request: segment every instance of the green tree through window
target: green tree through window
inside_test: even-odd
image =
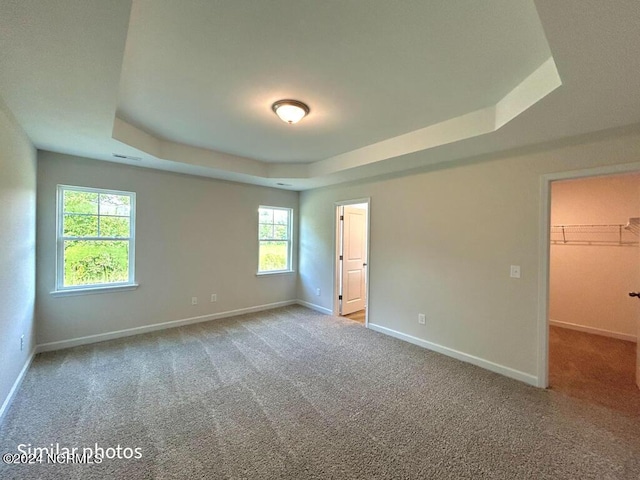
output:
[[[133,283],[133,258],[135,194],[130,192],[118,192],[78,187],[58,186],[58,217],[59,221],[58,246],[59,265],[57,286],[58,290],[106,284],[124,284]]]
[[[292,242],[291,241],[291,216],[292,210],[287,208],[260,206],[259,211],[259,273],[265,273],[292,270],[291,261]]]

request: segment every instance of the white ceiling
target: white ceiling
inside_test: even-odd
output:
[[[246,1],[180,1],[134,0],[121,77],[118,117],[152,134],[167,140],[270,162],[312,162],[347,152],[495,104],[551,56],[532,2],[507,0],[392,1],[384,0],[351,1],[321,1],[280,0],[276,2]],[[311,108],[310,116],[294,127],[277,121],[270,106],[284,97],[305,101]]]
[[[304,189],[518,148],[640,122],[640,11],[640,1],[615,0],[615,7],[599,0],[532,0],[367,1],[233,0],[204,1],[130,0],[24,0],[0,3],[0,95],[38,148],[160,169],[272,186],[285,182],[292,189]],[[282,123],[269,109],[274,100],[292,97],[309,103],[311,114],[294,127]],[[113,153],[136,156],[140,161],[115,159]]]

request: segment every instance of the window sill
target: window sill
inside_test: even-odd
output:
[[[264,276],[278,275],[289,274],[293,274],[296,272],[293,270],[285,270],[283,271],[263,272],[257,272],[256,275],[257,277]]]
[[[134,290],[138,288],[139,284],[128,284],[124,285],[104,286],[62,290],[55,290],[49,293],[55,297],[73,296],[80,295],[98,294],[107,293],[114,293],[123,291]]]

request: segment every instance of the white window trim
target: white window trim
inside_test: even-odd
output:
[[[258,236],[257,262],[258,268],[256,276],[265,276],[281,274],[288,274],[295,273],[293,254],[294,233],[293,224],[294,221],[293,216],[293,209],[288,207],[282,207],[263,205],[259,205],[258,212],[258,219],[257,223],[258,229]],[[289,212],[288,233],[288,253],[289,267],[288,269],[267,271],[260,271],[260,243],[263,241],[281,241],[280,239],[266,240],[260,239],[260,223],[259,210],[262,208],[276,210],[284,210]]]
[[[139,286],[135,281],[135,238],[136,216],[136,193],[134,192],[59,184],[57,188],[56,217],[56,270],[55,287],[51,294],[55,296],[64,296],[121,291],[134,289]],[[72,286],[64,286],[64,244],[65,238],[63,234],[63,194],[65,190],[118,195],[125,195],[130,197],[130,238],[100,237],[79,237],[86,240],[129,240],[129,277],[126,282],[108,283]]]
[[[288,274],[292,274],[296,272],[293,268],[289,270],[279,270],[267,271],[261,272],[263,271],[258,271],[255,275],[259,277],[262,276],[277,275]]]
[[[51,295],[56,297],[69,296],[82,295],[106,293],[114,293],[116,292],[133,290],[137,289],[139,285],[137,283],[131,284],[122,284],[100,284],[96,287],[92,287],[86,286],[86,288],[77,288],[61,290],[55,290],[50,292]]]

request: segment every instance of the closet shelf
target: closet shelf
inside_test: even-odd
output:
[[[628,224],[569,224],[551,225],[550,238],[552,244],[602,245],[612,245],[635,246],[639,245],[640,235],[640,217],[629,218]]]

